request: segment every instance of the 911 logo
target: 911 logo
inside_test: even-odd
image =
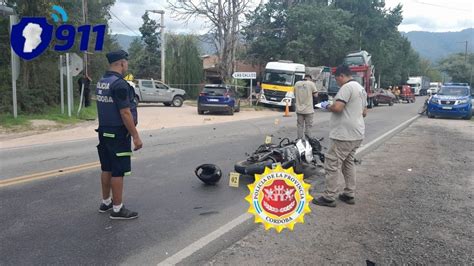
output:
[[[48,23],[45,17],[23,17],[19,23],[13,26],[10,39],[12,48],[18,56],[26,60],[30,60],[35,58],[42,54],[49,46],[53,37],[54,26]],[[72,25],[68,24],[63,24],[58,26],[55,32],[55,38],[58,42],[54,46],[54,51],[66,51],[72,48],[75,42],[76,34],[81,34],[80,43],[80,51],[87,51],[91,35],[91,32],[96,34],[95,50],[99,51],[103,49],[104,40],[105,36],[106,26],[102,24],[93,26],[89,25],[82,25],[76,28]],[[51,14],[54,22],[59,22],[61,19],[64,23],[68,21],[68,16],[65,10],[61,6],[53,5],[52,10],[60,14],[61,18],[55,13]]]

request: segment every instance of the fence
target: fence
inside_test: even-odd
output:
[[[170,87],[177,88],[185,90],[187,95],[188,95],[189,99],[196,99],[201,91],[205,84],[168,84]],[[248,98],[249,94],[249,87],[247,86],[232,85],[237,91],[240,97],[247,98]],[[255,86],[253,86],[253,95],[255,95]]]

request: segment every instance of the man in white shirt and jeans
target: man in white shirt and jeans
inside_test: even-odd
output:
[[[367,113],[367,95],[364,88],[356,81],[352,77],[350,69],[347,65],[342,65],[337,67],[335,74],[335,78],[340,88],[332,104],[325,102],[321,104],[323,108],[332,112],[330,121],[331,129],[329,136],[332,142],[325,158],[326,184],[326,189],[322,196],[313,199],[313,203],[321,206],[336,207],[336,199],[338,187],[337,178],[341,169],[345,182],[345,187],[343,192],[338,196],[340,200],[348,204],[355,204],[354,196],[356,185],[356,177],[354,161],[354,156],[361,143],[364,138],[365,130],[364,118]]]

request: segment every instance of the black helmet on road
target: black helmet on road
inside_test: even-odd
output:
[[[195,169],[195,173],[198,178],[206,184],[211,185],[213,185],[219,181],[222,175],[222,173],[221,169],[217,166],[213,164],[202,164]]]

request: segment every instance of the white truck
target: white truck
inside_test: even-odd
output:
[[[138,79],[134,82],[128,81],[131,86],[134,87],[136,100],[137,102],[150,103],[162,103],[166,106],[182,107],[184,101],[186,93],[184,90],[176,88],[172,88],[165,84],[159,81],[151,79]]]
[[[428,77],[422,76],[417,76],[413,77],[409,77],[409,78],[406,83],[411,87],[414,92],[415,95],[426,95],[428,94],[428,90],[430,86],[430,81]]]

